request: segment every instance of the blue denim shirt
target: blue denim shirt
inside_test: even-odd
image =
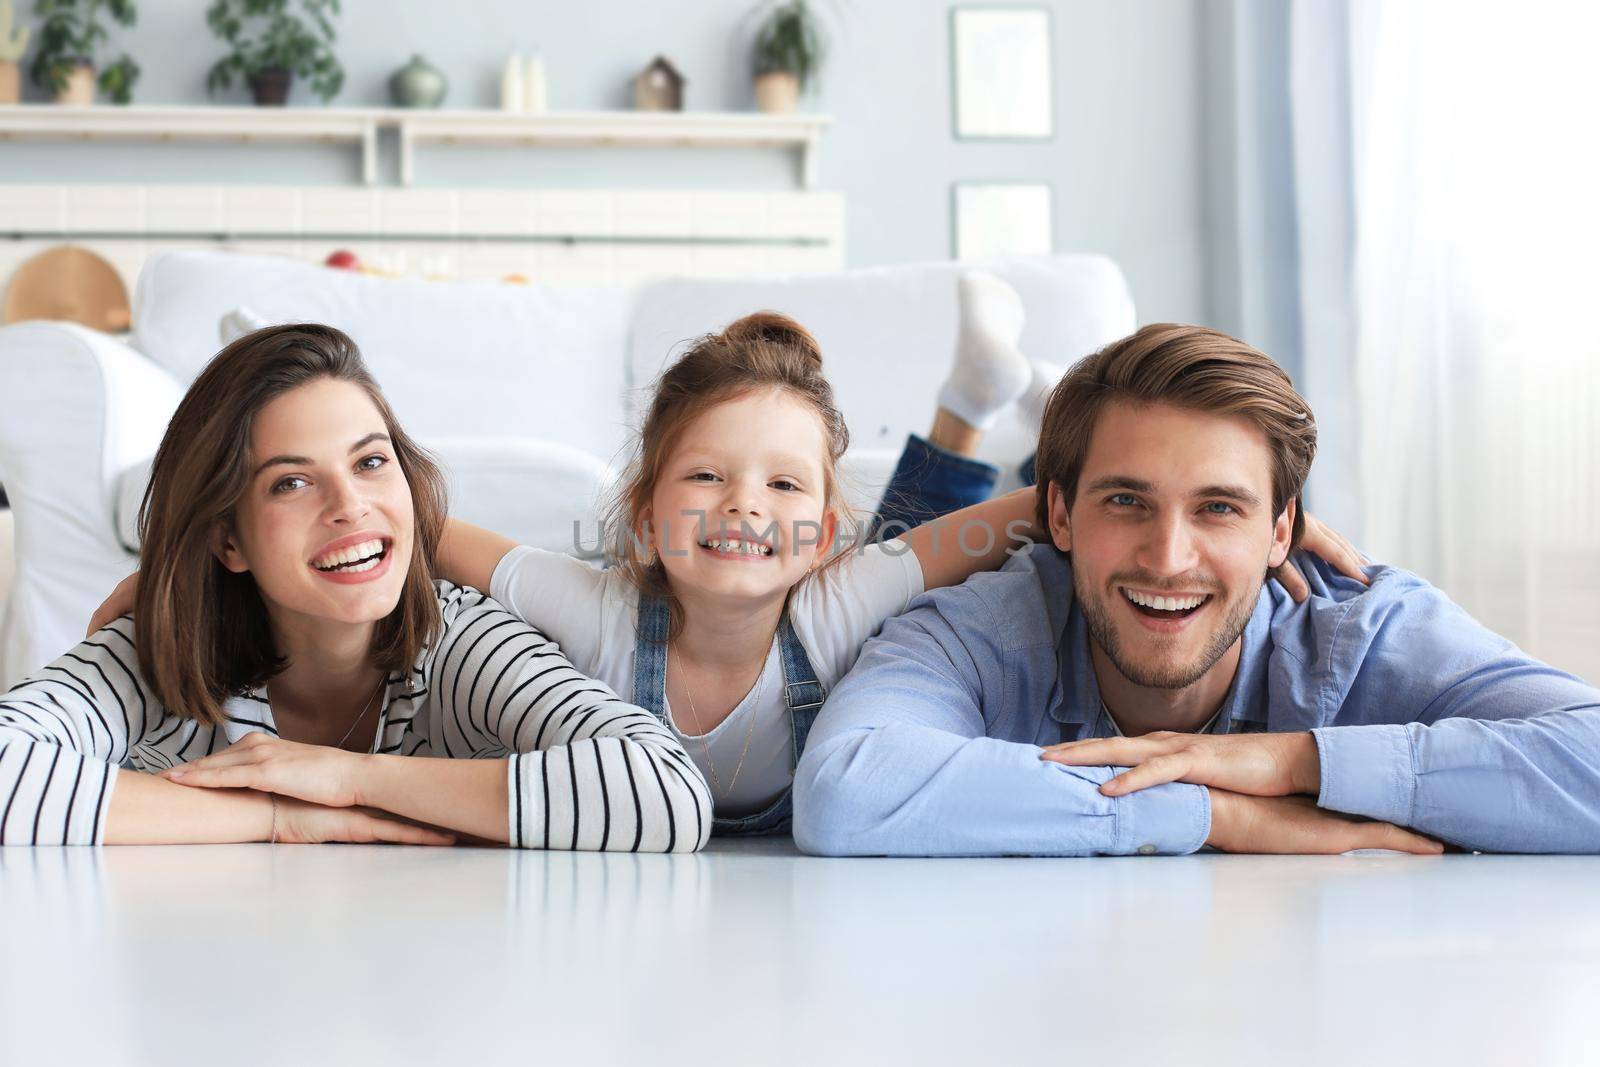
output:
[[[1069,561],[1045,543],[1014,556],[1003,569],[922,595],[867,645],[852,672],[833,690],[796,772],[794,836],[802,850],[819,854],[960,855],[1190,853],[1210,834],[1210,796],[1204,787],[1174,782],[1113,799],[1097,791],[1119,768],[1065,766],[1037,759],[1042,745],[1112,733],[1091,664],[1086,620],[1074,600]],[[1238,672],[1212,731],[1312,731],[1321,757],[1321,807],[1401,824],[1469,849],[1531,852],[1600,852],[1600,689],[1533,659],[1473,620],[1442,593],[1406,570],[1370,567],[1370,588],[1341,576],[1320,560],[1303,554],[1295,558],[1311,587],[1310,599],[1298,605],[1274,582],[1266,582],[1243,636]]]

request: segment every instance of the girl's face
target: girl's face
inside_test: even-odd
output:
[[[836,516],[826,508],[824,461],[828,451],[821,420],[812,408],[781,389],[761,389],[717,405],[687,425],[665,462],[642,520],[648,524],[649,544],[659,555],[675,589],[738,599],[762,599],[787,591],[823,559],[835,533]]]
[[[363,388],[345,381],[320,378],[271,400],[255,417],[251,438],[249,483],[236,508],[234,528],[219,533],[216,555],[230,571],[252,574],[275,625],[293,624],[294,619],[370,623],[388,616],[398,604],[412,552],[414,523],[411,490],[395,456],[383,417]]]

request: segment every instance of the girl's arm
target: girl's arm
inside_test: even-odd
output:
[[[914,528],[898,538],[908,544],[922,568],[924,589],[930,589],[959,584],[975,573],[1000,568],[1016,549],[1023,548],[1042,537],[1034,523],[1036,492],[1029,486],[956,511]]]
[[[499,534],[453,518],[448,520],[438,548],[437,561],[438,575],[457,585],[471,587],[485,592],[489,590],[495,569],[506,554],[516,546],[516,542]]]

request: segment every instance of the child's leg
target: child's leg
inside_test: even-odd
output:
[[[939,406],[927,438],[911,435],[885,494],[872,528],[871,541],[896,536],[910,528],[988,498],[1000,474],[995,466],[972,458],[994,418],[1027,390],[1032,376],[1031,366],[1016,346],[1023,327],[1023,306],[1015,291],[995,275],[975,271],[962,275],[958,283],[960,322],[954,365],[939,393]]]
[[[1026,424],[1034,428],[1036,437],[1051,393],[1065,372],[1061,366],[1036,360],[1031,363],[1031,380],[1029,386],[1017,402],[1020,416]],[[1030,453],[1020,466],[1019,475],[1023,485],[1035,485],[1035,453]]]

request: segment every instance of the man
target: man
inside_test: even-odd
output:
[[[1303,526],[1298,499],[1316,450],[1315,420],[1284,372],[1264,354],[1210,329],[1166,324],[1149,326],[1078,363],[1054,390],[1043,421],[1038,458],[1038,521],[1051,540],[1017,553],[1002,570],[924,595],[884,628],[826,702],[796,773],[794,834],[802,850],[826,855],[1139,854],[1192,852],[1206,844],[1227,851],[1302,853],[1380,847],[1425,854],[1447,845],[1495,851],[1600,852],[1600,690],[1524,655],[1410,572],[1370,566],[1366,585],[1338,575],[1318,560],[1299,558],[1313,594],[1299,605],[1265,577],[1294,548]]]

